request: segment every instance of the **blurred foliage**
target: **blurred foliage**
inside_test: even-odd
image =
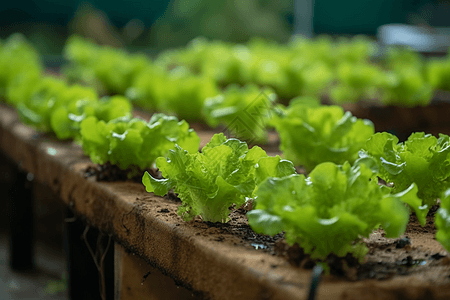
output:
[[[293,31],[294,19],[294,0],[271,1],[267,0],[248,0],[244,1],[232,0],[217,1],[193,0],[168,0],[134,1],[129,2],[98,0],[83,1],[79,0],[55,1],[38,0],[24,3],[20,1],[5,2],[0,11],[0,38],[5,38],[15,32],[21,32],[34,44],[40,53],[44,55],[60,53],[68,36],[75,33],[88,38],[99,44],[120,47],[153,53],[163,49],[184,46],[195,37],[202,36],[214,40],[243,43],[256,36],[280,42],[286,42]],[[342,3],[329,0],[316,0],[314,11],[314,28],[316,34],[325,33],[344,34],[369,33],[373,34],[378,25],[395,22],[434,26],[450,26],[448,15],[450,7],[450,0],[417,0],[408,2],[382,0],[382,2],[347,0]]]
[[[244,42],[255,36],[258,36],[281,42],[287,41],[292,33],[293,23],[293,0],[282,0],[275,3],[267,0],[242,1],[234,0],[219,1],[183,0],[173,0],[160,18],[156,20],[151,27],[146,27],[143,21],[138,19],[132,19],[121,28],[115,27],[106,14],[102,11],[89,4],[81,5],[70,24],[70,31],[90,39],[99,44],[117,47],[125,46],[135,48],[150,47],[154,49],[162,49],[183,46],[195,37],[202,36],[207,38],[232,42]]]
[[[103,11],[96,9],[92,4],[86,3],[79,6],[73,18],[68,25],[70,32],[78,34],[90,39],[101,45],[108,45],[116,47],[120,47],[125,46],[119,31],[112,23],[106,14]]]
[[[34,4],[35,12],[27,11],[18,15],[19,19],[7,18],[0,20],[2,27],[0,38],[5,38],[15,32],[21,32],[33,43],[42,55],[54,55],[60,53],[68,36],[75,34],[88,38],[101,45],[107,45],[115,47],[125,47],[134,51],[146,51],[152,53],[163,49],[183,46],[189,41],[198,36],[232,42],[245,42],[255,35],[281,42],[288,40],[293,30],[293,0],[282,0],[275,2],[264,0],[240,1],[236,0],[216,1],[188,0],[161,0],[149,3],[143,1],[139,1],[128,4],[113,2],[109,5],[99,0],[92,0],[88,2],[79,2],[74,0],[59,7],[46,8],[50,5],[44,1],[38,1]],[[18,8],[19,4],[10,4],[5,8],[13,15]],[[47,10],[60,14],[60,19],[42,14]],[[141,3],[141,10],[136,9],[137,3]],[[8,15],[4,12],[0,12],[3,17]]]
[[[152,44],[160,48],[164,48],[184,45],[189,41],[198,36],[203,36],[207,38],[235,42],[244,42],[256,35],[278,41],[287,41],[291,35],[293,19],[293,0],[270,1],[266,0],[244,1],[235,0],[217,1],[185,0],[173,0],[164,15],[156,21],[151,29],[150,37]]]

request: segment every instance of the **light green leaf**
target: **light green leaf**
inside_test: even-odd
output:
[[[282,222],[281,217],[267,213],[265,210],[255,209],[256,210],[248,211],[246,215],[249,221],[252,225],[252,229],[257,233],[267,234],[272,236],[279,233],[283,231],[284,224]]]

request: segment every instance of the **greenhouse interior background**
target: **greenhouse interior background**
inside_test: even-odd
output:
[[[256,36],[280,42],[287,42],[295,33],[310,36],[324,34],[349,36],[359,34],[369,35],[375,37],[380,26],[393,23],[432,27],[449,27],[449,1],[429,1],[425,0],[407,1],[389,0],[375,1],[348,1],[339,2],[328,0],[298,1],[291,0],[271,1],[260,0],[248,1],[203,1],[199,0],[155,1],[130,1],[125,4],[121,1],[81,1],[13,1],[5,3],[0,12],[1,38],[5,38],[16,32],[22,32],[38,49],[42,55],[60,55],[68,35],[77,34],[93,39],[97,43],[153,53],[169,48],[183,46],[193,39],[199,36],[231,42],[243,43]]]

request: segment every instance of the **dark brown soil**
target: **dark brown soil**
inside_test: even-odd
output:
[[[101,165],[94,165],[88,166],[84,172],[84,177],[87,178],[95,176],[96,181],[105,181],[109,182],[120,181],[126,181],[128,180],[139,183],[142,182],[142,176],[143,172],[136,172],[136,169],[131,168],[124,170],[120,169],[117,165],[114,165],[109,162],[105,164]],[[151,168],[146,170],[155,178],[162,178],[160,173],[157,169]],[[139,175],[132,175],[136,173]]]
[[[384,237],[384,231],[380,229],[375,231],[369,238],[364,240],[369,249],[364,262],[360,264],[356,258],[349,254],[345,257],[338,257],[333,254],[329,255],[325,261],[329,265],[329,274],[351,281],[370,279],[385,280],[398,275],[409,275],[424,272],[430,272],[450,264],[450,257],[444,252],[431,249],[424,249],[415,245],[417,237],[413,241],[409,235],[435,234],[436,230],[433,219],[438,206],[434,206],[430,211],[427,218],[427,224],[422,228],[414,214],[411,215],[405,234],[395,239],[388,239]],[[247,248],[252,248],[259,251],[283,257],[293,266],[306,269],[312,269],[319,261],[311,259],[309,255],[304,253],[303,249],[297,244],[290,246],[285,242],[283,233],[278,234],[273,237],[257,234],[249,226],[243,209],[232,210],[229,223],[214,223],[197,220],[193,221],[193,227],[214,228],[214,240],[220,242],[230,235],[237,237],[240,241],[234,244]],[[447,270],[446,278],[440,278],[450,283],[450,270]],[[205,232],[212,233],[211,229]]]
[[[370,238],[365,240],[369,250],[364,263],[360,264],[351,255],[341,258],[331,255],[325,260],[329,264],[331,274],[344,277],[350,280],[375,279],[382,280],[390,278],[397,275],[406,275],[430,270],[450,263],[450,257],[446,254],[430,249],[423,249],[414,245],[408,235],[414,235],[417,240],[419,235],[428,234],[434,235],[436,231],[434,224],[434,216],[439,206],[437,205],[431,208],[427,217],[427,222],[425,226],[421,227],[415,214],[411,214],[409,223],[403,236],[396,239],[390,239],[384,238],[384,233],[381,229],[376,231]],[[303,250],[297,245],[290,247],[283,242],[278,244],[279,253],[285,256],[290,263],[294,265],[306,268],[311,268],[315,265],[308,255],[304,254]],[[450,281],[448,272],[446,281]]]
[[[220,228],[222,232],[227,234],[231,234],[238,237],[242,240],[242,245],[246,247],[252,248],[275,255],[275,244],[280,238],[281,240],[284,236],[283,232],[272,237],[267,235],[258,234],[254,232],[248,224],[246,216],[246,210],[242,209],[236,209],[231,212],[230,217],[230,221],[226,223],[221,223],[203,222],[209,227]]]
[[[192,221],[194,227],[206,229],[207,234],[213,233],[218,236],[213,239],[217,241],[222,241],[231,236],[236,238],[234,244],[250,249],[254,249],[262,252],[269,253],[272,255],[276,255],[275,248],[275,243],[284,237],[283,232],[272,237],[267,235],[263,235],[255,233],[248,224],[247,217],[245,216],[246,210],[242,209],[233,209],[230,214],[230,220],[226,223],[222,223],[204,222],[200,220],[196,220]]]
[[[168,190],[170,191],[164,196],[164,200],[165,199],[172,201],[177,202],[181,204],[182,201],[181,200],[178,196],[179,195],[172,190]]]
[[[367,243],[369,250],[368,256],[362,265],[352,255],[348,254],[344,257],[338,257],[333,254],[329,255],[325,261],[328,265],[330,274],[351,280],[374,279],[382,280],[387,279],[396,275],[407,275],[413,272],[420,271],[420,267],[427,267],[439,265],[439,260],[447,256],[436,253],[431,254],[418,251],[413,251],[410,255],[411,243],[408,237],[404,237],[385,243]],[[297,243],[292,246],[288,246],[282,239],[277,244],[278,254],[284,256],[292,265],[306,269],[310,269],[318,262],[311,259]],[[385,258],[390,255],[389,260],[384,260],[379,258]]]

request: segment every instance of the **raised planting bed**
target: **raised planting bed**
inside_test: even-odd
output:
[[[76,215],[104,234],[112,236],[114,242],[124,248],[126,253],[135,254],[176,281],[176,283],[194,291],[199,297],[214,299],[306,299],[309,293],[312,265],[299,249],[286,247],[280,236],[272,238],[255,234],[250,230],[243,210],[237,210],[231,214],[231,221],[225,224],[210,223],[198,221],[184,222],[176,213],[179,203],[175,197],[159,197],[147,192],[142,184],[129,181],[97,182],[93,176],[86,178],[86,170],[93,165],[88,158],[83,156],[81,148],[73,143],[57,141],[20,123],[14,110],[0,104],[0,149],[28,172],[33,173],[36,180],[49,186]],[[329,258],[332,274],[322,278],[317,293],[317,299],[427,299],[450,299],[450,260],[448,254],[434,238],[435,230],[431,216],[423,229],[412,216],[405,235],[398,239],[384,239],[382,231],[374,232],[368,240],[369,252],[363,265],[356,267],[351,259],[347,260],[345,268],[342,260]],[[212,132],[198,133],[203,140],[211,138]]]
[[[376,131],[379,132],[386,131],[396,135],[402,141],[406,140],[412,132],[426,132],[437,136],[439,133],[450,134],[450,120],[447,115],[450,111],[450,92],[438,91],[429,105],[425,106],[406,107],[398,106],[386,106],[370,102],[363,102],[343,104],[344,109],[349,111],[358,118],[363,118],[371,120],[374,124]]]

